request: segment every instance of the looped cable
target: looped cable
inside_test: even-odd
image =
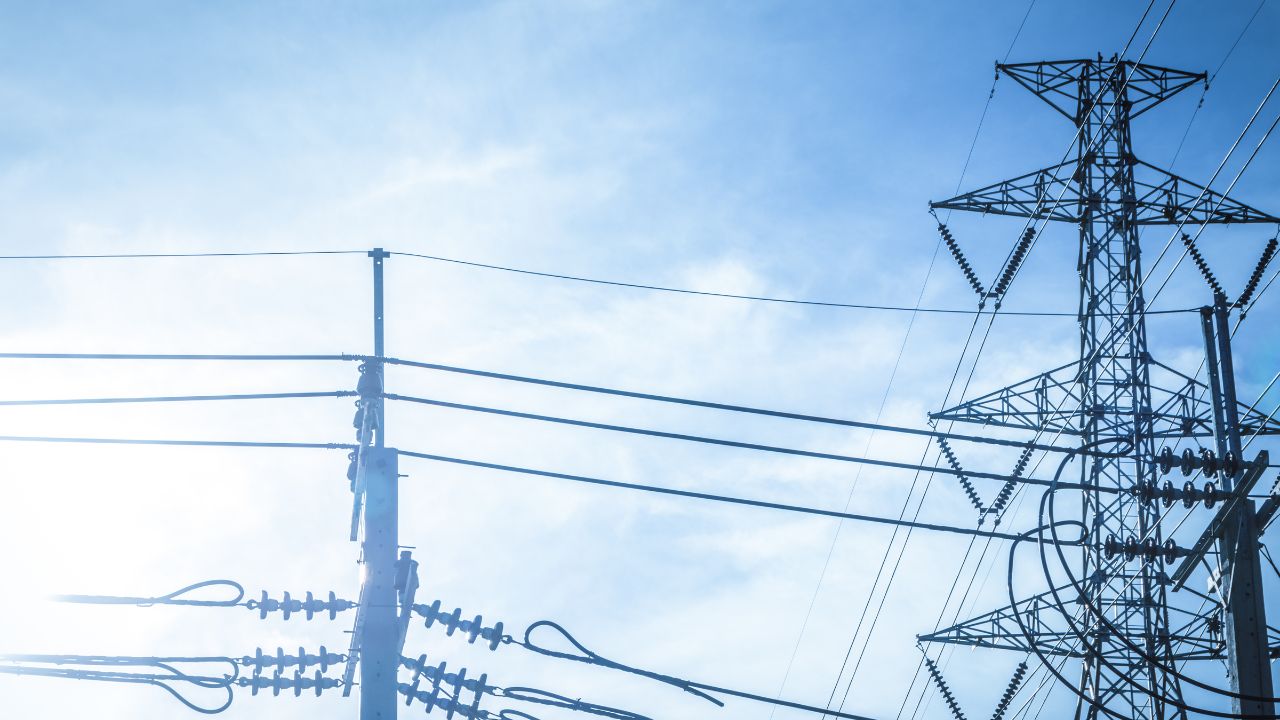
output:
[[[53,597],[54,601],[79,604],[132,605],[140,607],[148,607],[156,605],[174,605],[216,607],[231,607],[239,605],[245,596],[245,591],[242,585],[230,580],[218,579],[195,583],[161,596],[151,597],[106,596],[102,595],[57,595]],[[184,595],[205,587],[225,587],[233,589],[236,593],[234,598],[222,600],[204,600],[183,598]]]
[[[518,710],[508,709],[501,709],[496,716],[499,720],[540,720],[536,717]]]
[[[0,666],[0,674],[30,675],[71,679],[151,685],[164,690],[188,708],[202,714],[211,715],[221,713],[230,706],[234,698],[232,687],[235,680],[234,674],[220,677],[190,675],[165,662],[167,660],[179,661],[184,658],[102,658],[67,656],[51,656],[46,660],[38,660],[36,656],[31,656],[31,661],[58,664],[68,664],[72,663],[102,666],[144,666],[157,668],[165,673],[136,673],[108,670],[39,667],[22,665]],[[175,682],[186,682],[200,688],[220,690],[226,693],[226,699],[220,704],[212,706],[202,706],[187,697],[171,684]],[[219,661],[231,662],[229,658],[206,658],[198,660],[210,662]],[[16,659],[17,656],[5,656],[5,659]]]
[[[540,689],[523,687],[514,687],[501,690],[498,696],[520,701],[539,704],[592,714],[616,720],[653,720],[647,716],[616,708],[587,702]],[[521,713],[525,718],[530,717]]]
[[[517,643],[532,651],[547,656],[611,668],[646,677],[678,688],[723,708],[724,703],[716,698],[695,688],[690,682],[671,676],[628,666],[603,657],[590,650],[580,643],[564,628],[553,621],[541,620],[532,624],[525,630],[524,641]],[[539,646],[532,641],[531,636],[538,627],[548,627],[559,633],[564,639],[582,654],[578,655],[553,650]]]

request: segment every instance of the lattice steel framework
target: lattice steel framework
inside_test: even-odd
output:
[[[1125,490],[1156,479],[1155,438],[1210,435],[1210,408],[1203,385],[1153,360],[1148,352],[1139,228],[1143,225],[1280,222],[1274,217],[1138,160],[1133,154],[1130,128],[1132,119],[1206,78],[1203,74],[1102,57],[1097,59],[1000,65],[999,69],[1073,122],[1078,129],[1075,160],[1036,171],[937,203],[933,207],[1079,224],[1079,281],[1080,361],[935,414],[937,418],[1000,425],[1078,437],[1083,445],[1117,438],[1132,441],[1132,452],[1121,458],[1093,458],[1081,467],[1084,485]],[[1151,656],[1168,660],[1219,657],[1218,643],[1197,619],[1171,621],[1164,574],[1158,564],[1107,559],[1093,547],[1083,553],[1088,603],[1105,608],[1105,616]],[[1081,689],[1092,699],[1125,717],[1156,719],[1185,714],[1158,698],[1182,698],[1178,682],[1117,638],[1101,634],[1091,650],[1051,624],[1050,598],[1042,595],[1018,602],[1018,610],[1035,630],[1037,646],[1082,660]],[[1142,502],[1128,492],[1112,493],[1084,491],[1082,509],[1093,538],[1147,536],[1162,541],[1157,504]],[[937,642],[1026,650],[1026,641],[1004,608],[922,638]],[[1280,429],[1261,415],[1242,410],[1242,421],[1269,435]],[[1095,706],[1083,705],[1089,719],[1100,714]],[[1161,382],[1153,387],[1153,368]]]

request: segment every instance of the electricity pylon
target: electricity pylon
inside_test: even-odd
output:
[[[1130,121],[1174,95],[1205,80],[1205,75],[1128,61],[1095,59],[1001,65],[997,68],[1073,122],[1078,130],[1075,159],[936,203],[932,207],[1078,224],[1080,360],[932,415],[937,419],[997,425],[1077,438],[1082,446],[1127,450],[1120,457],[1095,455],[1082,462],[1082,515],[1093,543],[1083,551],[1084,593],[1077,593],[1079,608],[1063,607],[1047,592],[923,637],[927,641],[1027,651],[1032,649],[1013,615],[1025,617],[1035,648],[1047,655],[1079,658],[1083,666],[1078,686],[1086,701],[1078,706],[1090,720],[1103,712],[1142,720],[1184,715],[1179,679],[1165,670],[1173,661],[1224,656],[1220,621],[1201,616],[1173,622],[1166,595],[1171,582],[1160,561],[1141,553],[1111,557],[1099,545],[1104,537],[1151,539],[1155,548],[1163,541],[1160,506],[1133,490],[1156,485],[1156,440],[1218,436],[1216,390],[1153,360],[1148,351],[1139,228],[1144,225],[1196,226],[1207,223],[1278,223],[1279,219],[1135,158],[1132,148]],[[1099,613],[1119,632],[1095,631],[1096,637],[1086,644],[1054,619],[1079,609]],[[1250,408],[1240,408],[1234,433],[1280,434],[1280,426]],[[1248,672],[1239,693],[1270,696],[1270,681],[1249,684]],[[1265,654],[1266,620],[1259,626]]]

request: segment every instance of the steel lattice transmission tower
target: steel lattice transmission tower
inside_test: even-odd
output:
[[[1090,458],[1082,464],[1083,484],[1126,492],[1083,491],[1083,517],[1092,538],[1161,537],[1159,504],[1142,502],[1128,491],[1140,483],[1156,481],[1156,439],[1210,435],[1214,419],[1206,386],[1153,360],[1148,351],[1139,229],[1145,225],[1276,222],[1280,220],[1135,158],[1132,147],[1131,120],[1180,92],[1204,81],[1205,75],[1127,61],[1095,59],[1001,65],[997,67],[1076,125],[1076,159],[936,203],[932,207],[1078,224],[1080,359],[1074,363],[934,414],[934,418],[1026,429],[1077,438],[1082,445],[1117,439],[1132,441],[1132,451],[1121,458]],[[1126,717],[1159,719],[1182,713],[1158,698],[1182,698],[1179,682],[1140,653],[1102,632],[1092,649],[1052,626],[1050,600],[1038,595],[1016,604],[1036,632],[1036,646],[1048,654],[1081,658],[1080,689],[1092,700]],[[1083,553],[1088,603],[1105,609],[1106,617],[1154,658],[1214,657],[1218,644],[1202,626],[1171,625],[1166,593],[1169,580],[1159,564],[1108,558],[1094,546]],[[1030,649],[1007,607],[921,638],[930,641],[1022,650]],[[1243,408],[1240,421],[1244,431],[1277,429],[1258,413]],[[1085,704],[1088,718],[1099,715],[1097,706]]]

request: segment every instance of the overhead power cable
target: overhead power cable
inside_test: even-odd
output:
[[[269,361],[374,361],[389,365],[417,368],[527,384],[740,413],[871,430],[1054,452],[1072,452],[1072,449],[1054,445],[929,430],[733,404],[694,399],[482,370],[436,363],[361,355],[217,355],[65,353],[0,353],[0,359],[176,360]],[[155,402],[193,400],[280,398],[297,397],[348,397],[356,393],[347,391],[211,396],[178,396],[170,397],[0,401],[0,405],[84,404],[118,402]],[[387,399],[438,405],[468,410],[525,416],[514,412],[399,395],[386,395]],[[530,414],[530,419],[577,424],[581,422]],[[603,429],[616,429],[613,425]]]
[[[748,506],[880,524],[908,527],[918,529],[1015,541],[1019,534],[979,530],[960,527],[819,509],[800,506],[643,484],[609,480],[577,475],[405,450],[399,450],[400,455],[432,461],[568,481],[666,495]]]
[[[175,354],[153,353],[34,353],[9,352],[0,354],[0,359],[37,359],[147,361],[345,361],[359,359],[355,356],[334,354]]]
[[[934,431],[862,421],[842,419],[799,413],[641,392],[574,383],[423,362],[386,358],[380,360],[388,365],[406,366],[508,381],[660,402],[824,424],[930,437],[1022,448],[1028,447],[1053,452],[1071,452],[1073,449],[1052,445],[1028,444],[1022,441]],[[408,397],[387,395],[387,399],[417,401]],[[374,358],[359,355],[360,360],[374,360]]]
[[[587,421],[551,416],[395,394],[385,394],[386,399],[460,410],[559,424],[654,437],[819,459],[863,464],[896,469],[961,474],[973,477],[1006,481],[1012,476],[1004,474],[930,467],[917,464],[753,443],[717,438]],[[1049,486],[1051,481],[1032,478],[1017,478],[1017,482]],[[1072,451],[1059,448],[1065,452]]]
[[[32,443],[91,444],[156,446],[234,447],[259,448],[308,449],[355,450],[357,445],[346,443],[290,442],[180,439],[158,439],[32,436],[0,435],[0,442]]]
[[[902,312],[969,315],[992,314],[988,311],[955,308],[936,308],[784,298],[697,290],[658,285],[617,281],[533,270],[418,253],[392,251],[390,255],[409,257],[438,262],[538,277],[607,286],[698,296],[806,306]],[[1026,311],[1005,311],[1001,313],[1010,316],[1060,317],[1078,317],[1078,312]],[[1179,313],[1192,312],[1193,308],[1176,310],[1156,311],[1164,313]]]
[[[351,397],[358,394],[354,391],[325,391],[321,392],[302,392],[202,395],[170,396],[109,397],[87,398],[1,400],[0,407],[9,406],[46,406],[69,405],[114,404],[135,404],[185,402],[286,399],[327,398]]]
[[[301,251],[255,251],[233,252],[146,253],[71,254],[50,254],[10,255],[0,256],[0,260],[18,261],[23,260],[75,260],[128,259],[205,258],[234,257],[269,257],[335,255],[368,255],[368,250],[303,250]]]

